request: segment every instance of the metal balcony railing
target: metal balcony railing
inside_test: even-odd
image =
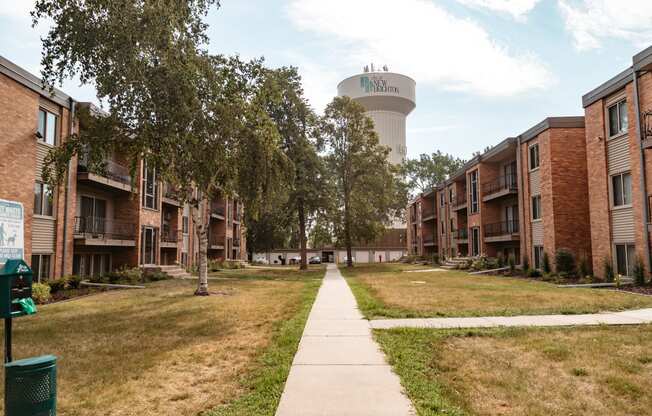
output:
[[[225,206],[222,204],[216,203],[212,203],[211,206],[211,214],[219,215],[220,216],[224,217],[225,215]]]
[[[181,231],[175,230],[164,230],[161,234],[161,242],[164,243],[178,243],[181,239]]]
[[[495,223],[485,225],[484,229],[484,233],[485,237],[494,237],[499,236],[510,235],[515,234],[519,232],[519,223],[516,219],[512,221],[506,221]]]
[[[513,174],[501,176],[491,181],[487,182],[483,184],[482,188],[484,195],[487,195],[506,190],[511,191],[517,191],[517,175]]]
[[[453,234],[454,238],[461,240],[468,239],[468,229],[464,228],[463,229],[459,229],[454,231]]]
[[[422,211],[422,219],[423,219],[436,216],[435,215],[435,210],[433,209],[425,209],[423,210]]]
[[[174,200],[178,200],[179,197],[178,190],[170,184],[164,183],[163,186],[163,194],[164,198],[166,198]]]
[[[225,246],[225,235],[223,234],[210,233],[209,236],[209,245],[212,246]]]
[[[460,194],[454,195],[451,204],[453,207],[457,207],[468,204],[467,203],[467,199],[466,192]]]
[[[131,176],[128,168],[111,160],[105,160],[102,164],[100,172],[92,172],[105,177],[128,185],[131,184]],[[78,172],[90,172],[88,165],[88,155],[81,155],[78,160]]]
[[[434,236],[427,236],[423,238],[423,243],[426,244],[430,244],[435,242]]]
[[[75,217],[74,226],[74,234],[83,234],[91,238],[108,239],[135,240],[136,235],[136,225],[133,223],[111,220],[100,217],[85,216],[87,217]]]

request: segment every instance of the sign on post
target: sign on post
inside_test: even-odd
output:
[[[9,259],[24,259],[24,212],[23,205],[19,202],[3,200],[0,199],[0,264],[4,264]]]

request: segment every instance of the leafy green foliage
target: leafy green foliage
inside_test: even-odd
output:
[[[589,264],[588,259],[586,255],[581,255],[578,267],[578,271],[580,275],[581,278],[586,278],[586,277],[591,275],[592,274],[590,265]]]
[[[603,258],[603,263],[604,277],[607,282],[614,282],[614,277],[615,279],[613,264],[610,258],[608,257]]]
[[[440,150],[431,154],[421,154],[418,159],[407,159],[403,164],[401,168],[401,173],[405,176],[408,187],[412,193],[416,193],[427,192],[446,179],[464,165],[464,160],[456,158],[451,155],[442,153]]]
[[[575,258],[572,252],[567,249],[559,248],[555,254],[555,264],[557,273],[561,275],[571,276],[576,273],[576,265]]]
[[[380,145],[371,119],[366,115],[364,107],[347,97],[337,97],[327,106],[322,123],[322,133],[325,144],[329,152],[326,157],[326,162],[330,183],[333,188],[333,206],[329,213],[329,221],[337,241],[347,248],[348,265],[352,267],[352,258],[351,249],[354,242],[367,242],[379,237],[395,218],[403,216],[407,200],[406,189],[402,186],[398,169],[390,164],[388,160],[389,148]]]
[[[549,274],[552,271],[549,257],[547,252],[545,250],[543,254],[542,265],[543,271],[545,274]]]
[[[526,255],[524,255],[522,259],[522,266],[523,272],[527,275],[530,269],[529,257]]]
[[[32,298],[37,304],[41,304],[49,302],[51,298],[51,289],[49,285],[45,283],[34,283],[32,286]]]
[[[639,286],[644,286],[646,283],[645,270],[645,266],[642,259],[637,255],[634,266],[633,272],[635,284]]]

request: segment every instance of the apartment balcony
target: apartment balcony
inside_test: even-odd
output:
[[[467,208],[467,200],[466,191],[462,194],[454,195],[452,200],[451,203],[452,210],[455,211],[463,210]]]
[[[433,209],[428,209],[426,210],[422,210],[422,222],[434,221],[436,217],[436,211]]]
[[[90,172],[87,161],[87,157],[80,155],[78,162],[78,171],[77,175],[79,181],[84,182],[90,185],[95,185],[109,191],[115,191],[132,192],[132,178],[128,168],[110,160],[104,161],[101,172]]]
[[[236,209],[235,211],[234,209],[233,222],[239,224],[242,220],[242,213],[240,209]]]
[[[427,236],[423,238],[423,245],[426,246],[432,246],[436,245],[436,242],[434,236]]]
[[[517,179],[517,175],[507,175],[505,176],[501,176],[493,180],[483,184],[482,188],[483,194],[483,201],[485,202],[506,196],[517,194],[518,190]]]
[[[181,231],[177,230],[165,230],[161,233],[161,237],[160,248],[178,248],[179,243],[182,241],[182,236]]]
[[[162,203],[170,205],[180,207],[181,205],[178,192],[174,187],[167,183],[163,183]]]
[[[224,250],[226,238],[224,234],[210,233],[209,234],[209,241],[208,248],[212,250]]]
[[[225,214],[226,210],[224,204],[218,203],[211,203],[210,210],[211,214],[211,218],[212,217],[216,219],[223,220],[225,219]]]
[[[468,229],[466,228],[462,228],[464,229],[460,229],[453,231],[453,238],[456,242],[458,244],[464,244],[468,243]]]
[[[519,228],[519,221],[504,221],[501,222],[484,225],[484,241],[489,243],[494,242],[504,242],[517,241],[520,239]]]
[[[136,247],[136,225],[132,223],[112,220],[100,217],[75,217],[74,222],[74,232],[75,244],[89,246],[103,246],[132,247]]]

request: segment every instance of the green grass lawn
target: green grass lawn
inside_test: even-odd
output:
[[[605,415],[616,416],[640,416],[652,414],[652,325],[637,326],[527,329],[443,330],[416,329],[375,330],[375,335],[415,406],[420,416],[463,416],[467,415],[540,416],[560,415],[589,416]]]
[[[461,271],[449,271],[408,273],[404,271],[421,267],[398,264],[374,264],[370,265],[358,265],[350,269],[344,267],[340,269],[349,282],[362,313],[368,318],[454,317],[495,315],[504,316],[535,314],[575,314],[652,307],[652,297],[631,294],[602,289],[559,288],[552,284],[538,281],[498,276],[471,275]]]
[[[213,274],[220,279],[209,281],[209,289],[217,294],[206,297],[193,297],[196,281],[174,280],[153,283],[143,290],[113,291],[68,302],[41,306],[37,315],[14,320],[14,359],[51,353],[59,358],[58,380],[59,388],[58,415],[153,415],[242,414],[273,415],[280,396],[309,311],[323,275],[323,268],[305,272],[256,269],[247,271],[227,271]]]

